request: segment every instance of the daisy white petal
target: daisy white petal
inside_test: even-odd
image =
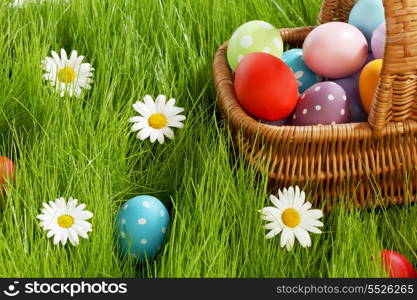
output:
[[[288,190],[288,196],[290,203],[291,207],[295,206],[294,205],[295,192],[293,187],[291,186]]]
[[[53,243],[54,245],[58,245],[62,238],[62,233],[61,231],[57,231],[54,236],[53,239]]]
[[[61,244],[65,246],[67,242],[68,238],[68,231],[66,230],[62,230],[61,233],[61,241],[59,242],[63,243]]]
[[[78,54],[76,50],[73,50],[70,55],[70,59],[69,57],[70,62],[76,61],[78,56]]]
[[[294,203],[294,208],[300,210],[305,201],[305,193],[304,191],[300,191],[300,189],[297,185],[295,188]]]
[[[282,226],[277,222],[270,222],[272,223],[268,223],[263,227],[268,230],[272,230],[276,228],[282,228]]]
[[[137,135],[138,139],[142,140],[142,141],[146,139],[150,136],[151,132],[151,128],[147,127],[143,128],[143,129],[139,131]]]
[[[261,215],[261,219],[269,222],[275,222],[277,221],[276,217],[275,217],[271,215]]]
[[[83,220],[87,220],[93,217],[93,213],[89,211],[85,210],[86,211],[79,212],[75,212],[75,211],[71,213],[76,219]]]
[[[277,208],[281,208],[283,207],[283,203],[275,196],[274,195],[270,195],[269,200],[270,198],[270,200]]]
[[[308,202],[306,202],[301,206],[300,211],[304,212],[308,210],[312,207],[312,204],[311,203],[307,201]]]
[[[175,122],[181,122],[187,119],[186,118],[184,115],[177,115],[175,116],[170,117],[170,121],[171,120]]]
[[[274,237],[279,234],[282,230],[282,227],[277,227],[273,229],[268,233],[266,235],[266,239],[270,239]]]
[[[312,225],[302,225],[303,228],[308,231],[316,234],[320,234],[323,232],[320,229]]]
[[[67,53],[66,53],[65,49],[61,49],[61,60],[65,63],[69,62],[68,61]]]
[[[147,119],[148,118],[149,118],[152,113],[149,107],[143,103],[141,102],[135,102],[137,103],[133,104],[133,108],[140,114]]]
[[[282,231],[280,243],[280,246],[283,247],[286,245],[290,238],[291,233],[292,234],[290,229],[288,227],[284,227]]]
[[[166,105],[166,109],[170,109],[170,108],[174,107],[176,100],[172,98],[170,99],[169,100]]]
[[[135,132],[142,129],[147,127],[149,125],[145,122],[136,122],[138,123],[134,123],[131,128],[131,131],[134,132]]]
[[[158,131],[157,134],[157,139],[160,144],[163,144],[165,140],[164,135],[165,137],[164,132],[165,131]],[[165,127],[164,129],[166,129]],[[172,136],[173,138],[173,135]]]
[[[165,107],[166,105],[166,96],[164,95],[159,95],[156,99],[155,101],[156,111],[157,112],[161,113]]]
[[[303,248],[312,246],[311,245],[311,239],[309,235],[306,230],[305,230],[300,227],[298,227],[293,230],[295,236]]]
[[[317,209],[312,209],[314,210],[309,210],[305,212],[304,211],[304,215],[306,218],[317,219],[321,218],[323,216],[323,212],[322,211]]]
[[[55,62],[55,66],[59,68],[62,67],[62,63],[61,59],[58,54],[57,52],[53,51],[51,51],[52,58],[53,58]]]
[[[151,130],[150,137],[150,142],[153,143],[155,142],[158,136],[158,132],[157,132],[153,130]]]
[[[281,214],[281,212],[278,208],[272,207],[266,207],[261,210],[262,215],[263,214],[266,215],[270,215],[277,216]]]
[[[156,113],[156,110],[155,103],[151,96],[150,95],[146,95],[144,98],[144,102],[146,106],[147,106],[150,111],[151,115],[152,114]]]
[[[284,189],[282,190],[284,191],[278,190],[278,198],[283,205],[285,205],[285,207],[289,207],[291,206],[289,202],[287,195],[286,197],[287,191],[288,190]]]
[[[75,246],[79,244],[79,238],[77,233],[75,229],[71,228],[68,230],[68,234],[70,242],[73,246]]]
[[[287,245],[285,246],[287,246],[287,250],[290,251],[294,246],[295,240],[295,236],[294,231],[290,230],[288,237]]]
[[[162,132],[164,136],[168,137],[167,138],[172,140],[174,137],[174,133],[172,129],[168,127],[164,127],[166,128],[163,128]]]
[[[144,122],[146,123],[146,118],[138,116],[133,116],[135,117],[131,117],[129,120],[129,122],[133,123]]]
[[[185,127],[184,126],[184,124],[180,122],[176,121],[168,121],[167,125],[170,127],[181,128]]]
[[[47,238],[49,238],[57,234],[58,233],[58,229],[56,228],[54,228],[47,232]]]
[[[167,111],[167,116],[170,117],[177,115],[183,112],[184,110],[185,109],[181,107],[177,107],[175,106],[171,108],[170,108],[168,113]]]
[[[306,219],[302,217],[302,223],[303,227],[305,224],[305,226],[309,225],[317,227],[323,227],[324,225],[323,223],[317,220],[313,219]]]

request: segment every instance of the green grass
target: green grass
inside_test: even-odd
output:
[[[279,238],[267,242],[258,210],[267,204],[266,178],[261,178],[238,156],[232,160],[230,140],[217,115],[211,65],[215,51],[241,23],[254,19],[262,19],[282,28],[315,24],[320,5],[319,0],[177,0],[71,0],[68,4],[64,2],[30,5],[23,9],[10,9],[4,1],[0,5],[0,113],[0,149],[2,154],[12,157],[16,162],[16,179],[0,218],[0,277],[7,277],[248,277],[370,277],[385,276],[379,265],[378,256],[381,248],[392,248],[403,253],[413,262],[417,262],[416,206],[401,207],[373,212],[350,212],[339,210],[324,218],[325,226],[323,235],[313,237],[313,248],[303,249],[297,245],[291,253],[279,248]],[[167,242],[157,260],[148,264],[137,266],[118,257],[113,235],[115,214],[123,202],[138,194],[152,194],[163,200],[169,208],[173,219]],[[75,196],[94,212],[93,229],[89,240],[83,240],[79,247],[55,247],[38,225],[36,218],[44,201],[53,200],[60,196]],[[184,129],[177,130],[175,141],[161,145],[138,141],[130,131],[129,118],[135,114],[131,105],[146,94],[156,95],[161,94],[175,97],[187,116]],[[62,47],[68,51],[75,49],[96,67],[94,89],[79,99],[61,99],[53,95],[42,80],[41,59]]]

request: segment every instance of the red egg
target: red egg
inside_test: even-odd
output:
[[[13,177],[14,169],[14,165],[12,161],[8,158],[3,156],[0,156],[0,183],[2,184],[6,184],[4,183],[12,181]]]
[[[290,69],[283,61],[269,54],[263,53],[253,53],[244,57],[240,63],[236,71],[234,84],[237,98],[244,109],[253,116],[268,121],[275,121],[283,119],[289,116],[297,104],[298,92],[298,85],[294,75]]]
[[[381,253],[384,266],[389,274],[391,278],[417,278],[417,273],[413,266],[404,256],[399,253],[395,251],[389,250],[382,250]]]
[[[2,187],[2,191],[4,198],[7,194],[7,192],[5,188],[5,184],[10,182],[13,180],[14,170],[14,165],[12,161],[8,158],[3,156],[0,156],[0,183]]]

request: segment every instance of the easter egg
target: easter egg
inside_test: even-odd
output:
[[[333,81],[343,88],[346,94],[350,109],[351,115],[351,122],[367,122],[368,116],[362,105],[362,104],[359,92],[359,85],[358,81],[353,77],[346,77],[348,78],[337,79]]]
[[[314,125],[337,124],[346,123],[350,122],[350,110],[346,94],[342,87],[333,82],[322,82],[314,85],[308,89],[302,94],[300,95],[299,100],[292,118],[293,125],[300,126]]]
[[[371,42],[372,35],[374,31],[385,19],[383,1],[381,0],[359,0],[353,7],[349,16],[348,22],[359,29],[364,35],[369,43]]]
[[[417,273],[413,266],[404,256],[399,253],[395,251],[389,250],[383,250],[381,253],[382,257],[382,261],[384,266],[389,274],[390,278],[417,278]]]
[[[360,75],[361,73],[363,68],[370,62],[374,60],[375,60],[375,59],[372,53],[368,53],[368,56],[364,64],[355,74],[350,77],[353,77],[356,81],[357,79],[357,81],[359,85],[359,81]]]
[[[360,76],[359,83],[359,88],[361,100],[363,106],[366,112],[369,114],[374,96],[379,82],[379,76],[381,72],[383,60],[381,59],[376,59],[367,64],[363,69]]]
[[[374,56],[376,59],[380,59],[384,58],[385,45],[386,39],[386,25],[384,21],[383,23],[378,26],[373,33],[371,43],[372,52]]]
[[[154,259],[161,248],[164,240],[166,231],[170,222],[169,214],[166,208],[161,201],[154,197],[145,195],[134,197],[123,204],[118,213],[117,218],[117,228],[118,240],[121,252],[125,255],[129,255],[134,259],[140,261],[150,260]]]
[[[0,156],[0,182],[1,184],[5,184],[7,182],[11,182],[13,178],[14,170],[14,165],[12,161],[8,158],[3,156]]]
[[[286,125],[290,123],[289,120],[288,116],[287,118],[281,119],[283,120],[273,121],[268,121],[260,119],[259,118],[259,122],[263,123],[264,124],[275,126],[282,126]]]
[[[8,158],[3,156],[0,156],[0,183],[2,187],[2,193],[4,197],[7,195],[6,187],[6,183],[8,183],[12,182],[14,175],[14,165],[12,161]]]
[[[239,102],[246,111],[253,116],[268,121],[276,121],[288,117],[296,106],[298,94],[298,85],[293,73],[283,61],[269,54],[257,52],[247,55],[240,63],[236,71],[234,84],[236,96]]]
[[[338,84],[345,90],[350,108],[351,112],[351,122],[367,122],[368,115],[363,107],[360,96],[359,89],[359,81],[360,75],[362,71],[362,67],[358,72],[351,76],[339,79],[332,79],[330,80]],[[369,53],[364,65],[365,65],[374,59],[372,53]]]
[[[300,93],[305,91],[309,87],[318,82],[321,81],[321,77],[317,75],[312,71],[308,68],[304,60],[303,51],[302,49],[290,49],[292,50],[285,51],[282,56],[282,60],[288,65],[293,72],[297,81],[298,85],[298,89]]]
[[[358,71],[364,63],[368,55],[368,45],[366,40],[362,33],[356,28],[349,24],[341,22],[330,22],[317,27],[308,34],[304,42],[303,49],[305,62],[312,71],[321,76],[329,78],[341,78],[349,76]]]
[[[230,40],[227,50],[227,57],[229,65],[233,71],[235,70],[242,59],[248,54],[256,52],[262,52],[271,54],[279,58],[282,56],[284,46],[283,45],[283,41],[279,32],[275,27],[268,23],[263,21],[250,21],[240,26],[233,34]]]

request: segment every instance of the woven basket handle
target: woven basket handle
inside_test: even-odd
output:
[[[373,129],[375,137],[382,137],[384,127],[390,122],[402,122],[406,120],[417,120],[417,114],[417,24],[417,1],[413,0],[383,0],[385,9],[385,14],[387,26],[387,38],[383,66],[380,78],[379,85],[375,94],[368,120]],[[324,23],[334,21],[347,21],[351,10],[356,1],[354,0],[324,0],[321,12],[319,18],[319,23]]]

